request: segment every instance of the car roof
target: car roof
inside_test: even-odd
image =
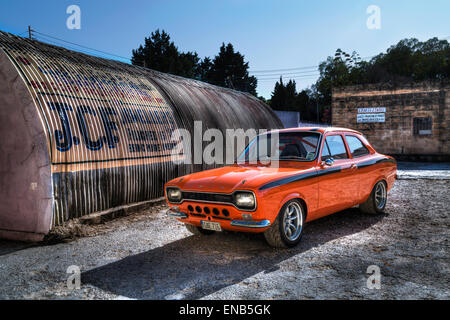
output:
[[[269,131],[272,132],[302,132],[309,131],[309,132],[313,131],[318,132],[324,134],[330,132],[342,132],[355,133],[361,135],[363,135],[361,133],[355,130],[346,128],[334,127],[316,127],[313,126],[309,127],[304,127],[290,128],[275,130]]]

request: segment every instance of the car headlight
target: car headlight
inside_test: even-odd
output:
[[[180,189],[176,188],[167,188],[166,191],[169,202],[180,202],[182,199],[182,193]]]
[[[236,192],[234,196],[234,201],[236,206],[239,208],[251,209],[256,207],[256,200],[254,194],[250,192]]]

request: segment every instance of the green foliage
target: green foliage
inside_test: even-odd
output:
[[[145,39],[144,46],[140,45],[138,49],[132,51],[132,64],[145,67],[159,71],[173,74],[191,78],[198,78],[200,77],[198,64],[200,60],[196,52],[192,52],[180,53],[173,41],[170,41],[170,37],[164,30],[160,33],[159,29],[154,32],[152,32],[150,37]]]
[[[441,80],[448,79],[450,75],[450,47],[448,41],[433,38],[425,42],[421,42],[416,39],[405,39],[400,41],[395,45],[390,47],[386,53],[382,53],[374,57],[370,62],[363,62],[355,52],[351,56],[339,49],[336,51],[335,58],[328,57],[326,61],[321,63],[319,67],[320,77],[316,84],[318,90],[323,98],[325,103],[331,103],[331,88],[340,86],[384,82],[399,83],[404,82],[430,80]]]
[[[424,42],[414,39],[405,39],[390,47],[387,51],[376,56],[369,61],[363,61],[356,52],[349,54],[340,49],[336,50],[334,57],[329,56],[326,60],[319,65],[320,76],[316,83],[307,91],[303,92],[303,98],[299,98],[303,91],[297,95],[297,102],[294,107],[287,102],[285,90],[282,81],[276,83],[272,98],[272,108],[280,110],[296,110],[301,111],[301,120],[317,121],[318,117],[322,122],[331,122],[331,100],[332,88],[342,86],[384,82],[397,83],[428,80],[444,81],[450,79],[450,46],[448,41],[434,38]],[[318,104],[319,116],[314,110],[314,104]]]
[[[273,110],[288,111],[300,112],[302,120],[307,120],[312,121],[317,119],[316,106],[316,101],[312,94],[311,90],[304,90],[298,93],[296,89],[296,83],[294,80],[290,80],[286,85],[283,82],[282,76],[279,81],[276,82],[275,87],[270,100],[268,102]]]
[[[275,84],[275,88],[272,94],[270,105],[274,110],[293,111],[297,111],[297,100],[296,102],[297,96],[296,85],[295,81],[291,80],[285,85],[284,85],[282,77],[280,77],[280,81]]]
[[[151,33],[150,37],[145,38],[144,45],[140,45],[138,49],[132,51],[132,64],[141,66],[163,72],[203,81],[220,86],[231,88],[250,93],[256,96],[257,79],[248,73],[249,65],[244,60],[244,56],[235,50],[231,43],[222,45],[218,54],[211,60],[208,56],[201,60],[196,52],[180,52],[168,34],[164,31],[157,30]]]
[[[209,69],[205,71],[206,76],[205,81],[219,86],[233,88],[240,91],[248,92],[256,96],[257,79],[248,73],[249,63],[244,61],[244,56],[238,52],[235,52],[233,45],[229,42],[226,46],[223,42],[218,55],[216,55]]]

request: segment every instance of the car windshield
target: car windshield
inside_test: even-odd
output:
[[[319,141],[320,135],[319,133],[311,132],[302,132],[285,132],[271,133],[260,135],[250,142],[250,143],[244,151],[239,157],[237,161],[240,162],[267,161],[311,161],[315,159]]]

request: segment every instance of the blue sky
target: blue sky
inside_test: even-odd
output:
[[[195,51],[201,56],[215,56],[222,42],[231,42],[249,61],[251,71],[287,69],[317,65],[338,48],[348,52],[357,51],[361,57],[373,56],[404,38],[415,37],[422,41],[432,37],[445,38],[450,36],[450,0],[421,1],[403,0],[388,1],[382,0],[337,1],[325,0],[310,1],[296,0],[206,0],[200,1],[146,0],[111,1],[91,0],[74,1],[58,0],[51,1],[1,0],[0,5],[0,30],[20,34],[25,32],[28,25],[39,32],[86,46],[125,57],[131,57],[131,50],[138,47],[151,32],[158,28],[167,30],[181,51]],[[282,72],[259,73],[258,93],[269,99],[275,82]],[[365,11],[369,5],[378,5],[381,10],[381,30],[369,30],[365,24],[369,16]],[[74,4],[81,8],[81,30],[69,30],[66,26],[66,21],[69,16],[66,12],[67,7]],[[299,91],[316,81],[315,75],[305,78],[304,70],[285,71],[284,79],[295,77]]]

